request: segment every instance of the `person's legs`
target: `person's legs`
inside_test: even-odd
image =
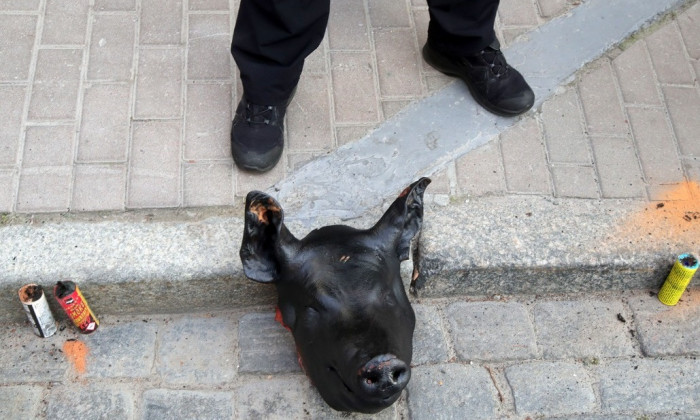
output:
[[[534,93],[517,70],[509,66],[500,50],[500,45],[493,31],[499,0],[428,0],[429,10],[431,18],[428,33],[428,41],[423,49],[423,58],[431,65],[444,73],[463,79],[476,101],[488,110],[499,115],[508,116],[520,115],[530,109],[534,103]]]
[[[283,144],[283,121],[286,109],[299,79],[305,58],[318,47],[324,35],[329,13],[330,0],[241,0],[232,41],[231,52],[239,69],[243,90],[232,126],[231,139],[233,159],[242,170],[265,171],[273,168],[282,154]]]

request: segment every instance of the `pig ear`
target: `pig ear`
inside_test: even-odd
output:
[[[403,191],[384,214],[373,230],[378,234],[382,236],[384,240],[394,239],[398,258],[402,261],[408,259],[411,241],[421,228],[423,216],[423,194],[427,186],[430,184],[431,180],[424,177],[415,182]]]
[[[281,261],[296,242],[296,238],[288,231],[283,222],[284,216],[282,208],[276,200],[264,193],[257,191],[252,191],[246,196],[245,215],[245,223],[240,255],[245,275],[252,280],[265,283],[276,282],[279,278]]]

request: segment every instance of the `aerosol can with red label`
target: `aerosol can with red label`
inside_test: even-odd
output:
[[[86,334],[94,332],[99,325],[99,322],[88,305],[84,297],[75,283],[71,281],[59,281],[54,288],[54,294],[57,300],[68,316],[81,333]]]

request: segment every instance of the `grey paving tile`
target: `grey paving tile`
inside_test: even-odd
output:
[[[516,412],[521,415],[534,415],[538,416],[567,415],[594,411],[596,407],[596,401],[591,380],[583,367],[579,364],[568,362],[536,362],[532,363],[520,364],[507,367],[505,371],[506,377],[513,391]]]
[[[82,121],[80,130],[78,152],[77,156],[78,161],[85,162],[125,161],[126,157],[129,138],[130,120],[130,85],[94,85],[85,89],[83,102]]]
[[[0,165],[14,165],[17,161],[22,125],[22,116],[24,107],[26,92],[26,87],[20,86],[0,86],[0,95],[3,99],[0,103]]]
[[[633,44],[626,50],[612,61],[612,65],[615,70],[622,94],[623,100],[627,103],[656,105],[657,106],[662,104],[656,83],[656,78],[646,46],[645,41],[640,41]]]
[[[629,132],[617,93],[614,76],[608,60],[602,60],[581,75],[578,85],[582,104],[587,124],[587,132],[592,135],[605,134],[623,135]]]
[[[509,191],[516,192],[538,193],[551,194],[551,182],[547,164],[542,134],[536,120],[531,118],[501,133],[501,146],[506,184]]]
[[[537,343],[545,358],[554,359],[563,359],[597,357],[612,357],[631,356],[635,354],[633,343],[626,324],[618,320],[617,315],[625,313],[621,302],[615,301],[606,302],[590,301],[553,301],[537,303],[534,309],[534,320],[537,333]]]
[[[81,45],[85,43],[89,5],[89,0],[64,1],[60,0],[47,0],[41,41],[43,45],[50,44],[74,44]]]
[[[104,385],[100,384],[82,385],[71,385],[53,387],[49,393],[46,414],[48,418],[79,418],[88,420],[112,418],[132,418],[135,414],[135,397],[132,390],[126,385]]]
[[[640,198],[645,196],[643,180],[632,141],[628,138],[591,137],[595,159],[595,163],[599,176],[600,187],[603,198]]]
[[[364,125],[342,126],[336,126],[336,136],[338,147],[353,141],[358,140],[366,136],[374,127],[374,125]]]
[[[231,37],[229,26],[229,16],[220,14],[189,14],[187,73],[188,80],[227,80],[232,78],[232,59],[229,52]]]
[[[536,9],[534,4],[532,1],[522,0],[503,0],[498,7],[498,16],[502,25],[507,26],[534,26],[538,24]]]
[[[326,41],[322,41],[320,45],[305,59],[304,64],[303,71],[301,77],[304,77],[304,75],[310,75],[318,73],[328,74],[327,63],[327,52]],[[239,92],[243,90],[241,89]]]
[[[563,166],[551,165],[550,170],[553,178],[555,195],[559,197],[584,198],[599,198],[600,195],[595,170],[592,166]]]
[[[0,81],[15,81],[28,80],[33,47],[35,40],[35,34],[37,22],[37,17],[28,15],[0,15],[0,59],[0,63],[4,63],[0,68]]]
[[[66,358],[58,351],[62,345],[60,338],[41,338],[33,334],[32,329],[28,323],[16,324],[4,322],[0,327],[0,340],[3,344],[3,350],[0,354],[0,383],[9,384],[20,382],[37,382],[60,381],[64,378],[68,365]]]
[[[176,118],[182,116],[182,110],[183,52],[179,49],[142,49],[139,54],[138,73],[136,84],[136,94],[134,114],[135,118]]]
[[[683,180],[683,173],[675,142],[673,138],[673,131],[666,119],[665,113],[660,109],[628,108],[628,114],[639,157],[646,181],[651,184],[663,184],[677,182]]]
[[[40,0],[4,0],[0,5],[0,10],[7,11],[35,11],[39,8]]]
[[[133,134],[129,166],[129,185],[127,195],[127,206],[136,208],[151,207],[175,206],[179,205],[180,173],[181,169],[180,152],[181,121],[146,121],[133,123]]]
[[[11,212],[14,205],[15,175],[15,170],[0,170],[0,212]]]
[[[553,96],[542,105],[542,111],[541,115],[547,150],[550,162],[588,164],[592,163],[590,155],[588,140],[584,133],[583,127],[585,124],[580,107],[577,93],[575,89],[569,88],[559,95]]]
[[[288,378],[281,378],[271,377],[246,383],[235,392],[235,405],[238,418],[248,418],[265,419],[302,418],[309,415],[306,405],[308,379],[302,376]]]
[[[225,0],[189,0],[188,4],[189,6],[189,10],[229,10],[229,1]]]
[[[111,324],[107,322],[102,322],[97,333],[92,334],[81,337],[89,349],[86,364],[85,377],[102,378],[140,378],[147,377],[152,373],[155,357],[155,345],[158,327],[154,324],[144,323],[139,320]]]
[[[179,45],[183,40],[182,38],[183,4],[182,0],[163,0],[165,1],[153,2],[146,1],[141,3],[141,11],[139,40],[141,45],[156,44],[162,45],[164,44]]]
[[[21,385],[19,386],[6,386],[0,387],[0,417],[7,419],[34,418],[38,417],[41,398],[43,391],[43,387],[28,385]]]
[[[408,405],[412,418],[451,419],[459,418],[472,419],[491,419],[496,417],[497,404],[496,391],[487,370],[479,366],[467,366],[456,364],[442,364],[429,366],[417,367],[412,370],[412,377],[407,387],[408,391]]]
[[[428,9],[413,9],[413,16],[415,27],[415,33],[417,41],[418,50],[419,54],[420,52],[427,41],[427,33],[430,19]],[[423,60],[421,55],[420,62],[421,60],[421,68],[423,72],[435,74],[441,74]]]
[[[409,104],[411,103],[411,101],[405,100],[389,100],[381,102],[382,110],[383,115],[386,120],[392,117],[397,114]]]
[[[700,19],[700,5],[696,3],[692,6],[684,13],[677,17],[677,21],[687,51],[690,57],[696,60],[700,60],[700,27],[697,23]],[[699,74],[696,70],[696,76]]]
[[[465,303],[460,302],[449,305],[445,311],[445,315],[450,325],[450,331],[456,352],[459,358],[464,361],[481,360],[512,360],[534,358],[538,354],[533,326],[530,321],[528,313],[524,305],[512,302],[507,303],[493,302]]]
[[[368,7],[370,22],[372,28],[383,28],[406,27],[410,27],[411,25],[408,6],[406,1],[392,1],[370,0],[368,2]]]
[[[567,0],[538,0],[537,2],[541,16],[545,18],[557,16],[564,12],[569,7],[567,6],[571,3]]]
[[[635,296],[628,300],[634,314],[636,329],[643,351],[645,355],[654,357],[678,355],[700,355],[700,289],[688,289],[676,306],[670,307],[662,304],[657,297],[646,294]]]
[[[30,103],[28,118],[36,120],[49,119],[60,119],[71,120],[76,118],[77,99],[79,92],[82,61],[82,50],[76,49],[67,49],[53,50],[41,49],[38,54],[37,65]]]
[[[327,31],[330,50],[369,50],[370,46],[369,35],[369,30],[363,2],[331,2],[331,6]]]
[[[233,398],[233,393],[217,391],[194,391],[159,389],[151,389],[144,392],[143,397],[142,419],[147,420],[162,420],[194,418],[201,419],[228,419],[233,418],[234,411]]]
[[[437,308],[431,306],[419,304],[412,305],[416,315],[416,326],[413,339],[413,356],[412,365],[419,365],[429,363],[440,363],[447,362],[448,356],[448,350],[441,324],[440,315]]]
[[[131,11],[135,10],[136,0],[95,0],[94,9],[100,11]]]
[[[505,191],[505,176],[503,170],[503,164],[498,141],[492,141],[477,149],[471,151],[460,158],[456,162],[456,170],[457,182],[460,193],[476,196],[485,195],[491,193],[501,193]]]
[[[331,62],[332,88],[334,103],[335,119],[336,123],[374,123],[379,121],[378,94],[375,85],[375,73],[371,54],[362,52],[331,52]]]
[[[382,96],[415,96],[422,94],[422,89],[419,68],[419,61],[412,34],[412,29],[390,29],[388,30],[374,30],[374,38],[377,60],[377,69],[380,91]]]
[[[191,164],[185,163],[184,176],[184,205],[189,207],[204,206],[234,205],[234,188],[233,181],[234,171],[232,161],[217,163],[213,162],[200,164]]]
[[[252,313],[243,316],[240,320],[238,328],[238,346],[240,350],[239,373],[261,373],[268,374],[286,372],[297,372],[301,370],[298,363],[294,341],[290,332],[274,320],[274,314]]]
[[[230,133],[232,117],[231,104],[231,84],[188,84],[186,104],[184,154],[185,160],[220,159],[227,159],[231,158],[230,139]]]
[[[41,126],[27,127],[25,136],[24,151],[22,163],[23,168],[46,166],[72,166],[76,135],[74,125],[69,126]]]
[[[135,15],[96,15],[93,21],[92,34],[90,45],[87,78],[91,80],[122,81],[130,81],[132,77],[133,57],[137,18]]]
[[[683,41],[677,26],[673,21],[671,23],[664,25],[645,39],[646,43],[648,47],[653,65],[659,81],[663,83],[680,84],[693,85],[695,79],[690,66],[685,57]]]
[[[302,75],[297,87],[297,92],[288,108],[286,120],[287,134],[287,139],[290,150],[316,150],[321,149],[330,150],[334,144],[331,127],[330,84],[328,75],[320,74]]]
[[[123,210],[125,206],[126,176],[127,170],[125,162],[117,164],[83,164],[74,166],[74,180],[71,205],[71,211],[92,211]]]
[[[690,180],[694,180],[696,182],[700,182],[700,157],[692,157],[685,160],[683,164],[687,174]]]
[[[283,179],[285,175],[284,170],[284,165],[277,165],[271,170],[263,174],[252,173],[245,171],[238,171],[236,179],[236,197],[244,197],[250,190],[265,190]],[[280,159],[283,163],[286,158],[286,150]]]
[[[72,179],[72,168],[69,166],[61,167],[44,167],[23,169],[20,174],[18,194],[16,208],[20,212],[56,212],[61,211],[65,212],[69,209],[70,197],[70,190]]]
[[[700,156],[700,142],[698,141],[697,134],[700,130],[700,93],[697,88],[691,88],[673,87],[663,87],[663,93],[666,100],[669,113],[671,120],[679,145],[680,150],[682,155],[696,156]]]

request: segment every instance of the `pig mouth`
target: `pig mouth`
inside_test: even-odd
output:
[[[334,404],[328,401],[333,408],[340,411],[357,411],[367,413],[376,413],[389,406],[395,402],[400,397],[401,391],[387,397],[377,397],[363,396],[353,390],[342,377],[339,371],[333,366],[327,366],[327,370],[343,387],[346,392],[339,392]]]

